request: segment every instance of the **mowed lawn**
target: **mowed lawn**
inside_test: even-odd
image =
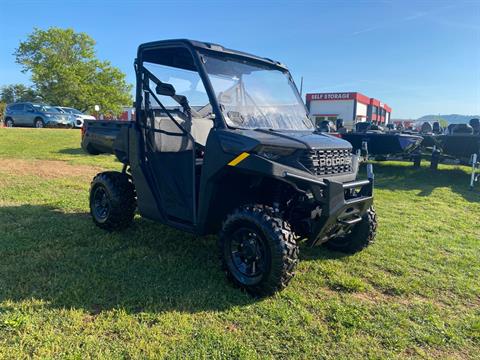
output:
[[[376,182],[375,205],[380,219],[376,244],[355,256],[345,256],[320,247],[312,249],[301,245],[301,260],[295,277],[285,291],[273,297],[259,300],[250,297],[229,285],[220,271],[214,237],[196,237],[137,217],[133,226],[123,233],[108,233],[94,226],[88,215],[88,191],[91,178],[102,169],[122,169],[112,156],[88,156],[79,149],[80,132],[75,130],[0,129],[0,359],[30,358],[246,358],[307,359],[330,358],[479,358],[480,352],[480,188],[469,192],[467,169],[444,165],[436,172],[429,171],[427,162],[421,169],[413,169],[408,163],[375,162]]]

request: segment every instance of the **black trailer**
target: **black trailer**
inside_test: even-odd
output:
[[[351,143],[354,150],[362,150],[367,145],[368,153],[375,156],[404,155],[411,153],[422,143],[422,137],[417,135],[405,134],[390,132],[387,133],[374,131],[368,131],[361,133],[353,133],[355,132],[341,134],[341,137]]]
[[[479,119],[471,119],[469,124],[450,124],[444,133],[435,133],[423,134],[424,140],[422,143],[423,150],[431,152],[431,167],[436,170],[439,163],[447,160],[454,160],[463,165],[471,166],[470,183],[471,190],[479,178],[478,170],[480,166],[480,123]]]

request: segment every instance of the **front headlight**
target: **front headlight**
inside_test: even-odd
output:
[[[45,114],[45,116],[50,118],[51,116],[52,118],[52,114]]]
[[[266,158],[270,160],[277,160],[277,159],[291,155],[297,149],[293,148],[289,148],[276,146],[261,146],[256,152],[258,155]]]

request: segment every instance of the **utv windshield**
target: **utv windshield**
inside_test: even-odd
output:
[[[303,104],[288,73],[268,66],[263,66],[252,61],[240,60],[229,58],[220,58],[204,55],[205,66],[211,82],[220,107],[223,113],[228,126],[240,128],[248,128],[253,129],[260,128],[280,130],[313,130],[313,125],[307,115]]]

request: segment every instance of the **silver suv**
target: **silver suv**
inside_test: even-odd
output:
[[[96,118],[90,115],[85,114],[82,112],[78,110],[73,108],[67,107],[56,106],[56,110],[57,109],[61,112],[70,116],[70,118],[73,122],[75,127],[77,128],[81,128],[82,127],[85,120],[96,120]]]
[[[73,122],[69,116],[60,112],[57,108],[48,105],[29,103],[16,103],[7,105],[4,115],[4,122],[7,127],[20,126],[26,126],[40,128],[47,127],[73,127]]]

